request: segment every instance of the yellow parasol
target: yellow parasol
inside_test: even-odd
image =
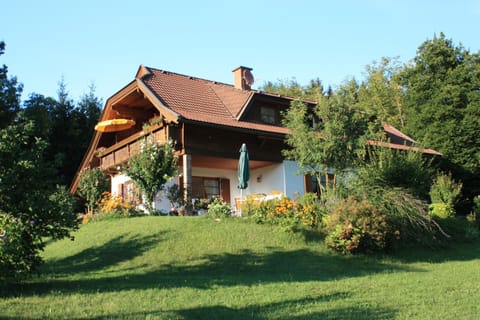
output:
[[[108,120],[100,122],[95,126],[95,130],[101,132],[114,132],[126,130],[134,126],[135,125],[135,121],[134,120],[126,119],[110,119],[112,120]]]

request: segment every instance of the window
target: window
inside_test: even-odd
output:
[[[133,183],[134,182],[130,180],[122,184],[119,185],[119,195],[123,200],[136,205],[142,203],[142,199],[140,189]]]
[[[198,177],[192,177],[192,198],[209,199],[213,197],[220,197],[220,179],[216,178]]]
[[[265,123],[270,124],[277,124],[276,110],[274,108],[262,106],[261,108],[260,106],[260,120]]]
[[[321,194],[321,189],[325,191],[327,184],[327,180],[325,176],[323,174],[320,178],[320,184],[315,175],[313,176],[309,174],[308,174],[304,176],[304,186],[305,192],[312,192],[317,194]],[[329,184],[334,184],[336,179],[336,175],[332,173],[328,173],[328,178]]]

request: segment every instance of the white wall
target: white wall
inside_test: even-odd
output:
[[[298,166],[296,162],[292,161],[285,161],[281,163],[253,170],[250,173],[250,179],[248,183],[248,188],[242,191],[243,196],[253,193],[261,193],[268,194],[274,191],[279,191],[293,199],[296,194],[302,195],[304,192],[304,180],[303,175],[297,175]],[[234,206],[234,201],[235,197],[239,197],[241,193],[237,186],[238,185],[237,170],[231,170],[215,169],[192,167],[192,176],[212,177],[217,178],[229,179],[230,185],[231,205]],[[155,209],[167,212],[171,209],[171,205],[163,192],[159,192],[156,197],[154,205]],[[121,174],[112,177],[111,182],[111,186],[112,194],[118,195],[118,185],[126,182],[131,179],[127,176]],[[177,176],[165,185],[165,189],[177,181]]]
[[[292,199],[294,199],[296,195],[303,195],[305,192],[304,181],[304,177],[302,174],[298,174],[298,164],[294,161],[283,161],[284,176],[285,182],[284,181],[285,189],[285,194]]]
[[[170,207],[172,207],[168,199],[165,194],[165,191],[161,191],[162,192],[158,192],[155,198],[154,203],[154,208],[161,211],[165,213],[169,212],[172,208]],[[164,190],[165,190],[173,184],[178,180],[177,177],[174,177],[164,185]]]
[[[282,164],[277,164],[253,170],[252,170],[250,174],[249,187],[245,190],[244,194],[255,193],[263,193],[268,194],[275,190],[276,191],[284,192],[284,184]]]
[[[123,174],[119,174],[111,177],[111,191],[112,195],[118,196],[118,186],[127,182],[131,180],[129,177]],[[161,191],[156,196],[154,203],[154,209],[160,210],[164,212],[168,212],[171,208],[171,206],[168,200]],[[166,183],[165,187],[167,187],[174,183],[177,180],[172,179],[172,181]],[[143,207],[141,204],[139,207],[141,210]]]
[[[123,184],[128,181],[131,180],[129,177],[123,174],[119,174],[111,177],[111,194],[115,196],[118,196],[118,185]]]

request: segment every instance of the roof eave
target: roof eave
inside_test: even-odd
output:
[[[168,122],[178,123],[181,116],[163,104],[160,100],[144,81],[140,78],[136,78],[136,82],[139,88],[152,104],[158,109]]]
[[[181,122],[187,124],[193,124],[200,125],[205,127],[220,128],[226,129],[239,132],[255,134],[267,135],[278,138],[284,138],[287,133],[275,132],[265,130],[250,128],[246,128],[242,127],[225,125],[211,122],[207,122],[196,120],[189,119],[185,118],[181,118]]]

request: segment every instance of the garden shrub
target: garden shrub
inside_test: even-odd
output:
[[[465,239],[469,241],[471,240],[475,240],[479,238],[480,238],[480,224],[478,220],[477,221],[477,216],[475,212],[472,212],[466,216],[466,220],[468,223],[465,229]]]
[[[29,226],[23,223],[21,219],[16,218],[9,214],[0,212],[0,278],[17,277],[27,274],[32,271],[41,263],[41,259],[37,253],[38,250],[42,249],[37,238],[35,242],[32,238],[36,236],[30,232],[28,232]]]
[[[322,218],[326,211],[325,208],[327,207],[321,203],[316,193],[307,193],[298,198],[297,203],[298,203],[296,215],[298,215],[302,223],[307,226],[314,228],[317,228],[321,224]]]
[[[122,197],[115,196],[108,192],[104,192],[101,200],[98,205],[98,212],[96,213],[89,212],[83,216],[82,223],[86,223],[92,221],[98,221],[117,218],[139,216],[144,214],[144,213],[136,209],[134,205],[122,199]]]
[[[434,180],[431,186],[429,195],[432,202],[429,207],[429,213],[432,217],[441,219],[445,219],[454,217],[456,212],[454,208],[458,201],[460,197],[462,186],[462,184],[455,182],[450,174],[446,174],[440,173]]]
[[[454,208],[450,205],[445,203],[433,203],[429,205],[429,215],[434,218],[438,218],[443,219],[452,218],[455,216],[455,212]]]
[[[451,174],[446,174],[440,173],[434,180],[431,186],[429,195],[432,203],[442,203],[450,206],[453,208],[459,199],[461,194],[462,184],[457,182],[452,178]]]
[[[208,210],[206,214],[207,217],[216,219],[227,218],[231,216],[232,210],[229,204],[223,202],[223,200],[219,198],[215,198],[208,206]]]
[[[45,246],[46,239],[60,239],[66,237],[74,238],[70,236],[70,231],[77,228],[76,215],[73,210],[75,206],[75,202],[72,196],[63,188],[59,188],[45,199],[44,207],[40,215],[35,212],[26,214],[18,212],[14,214],[0,211],[0,279],[13,278],[20,278],[28,275],[37,270],[37,269],[43,261],[40,255]]]
[[[294,231],[303,226],[313,228],[317,228],[320,224],[324,211],[324,207],[315,193],[307,193],[293,200],[285,196],[278,198],[261,201],[253,196],[248,196],[242,207],[242,215],[249,217],[257,223],[267,223],[279,225],[285,228],[286,231]]]
[[[324,221],[326,222],[325,229],[327,235],[325,240],[328,247],[336,251],[346,254],[365,253],[385,250],[388,244],[388,237],[390,230],[386,214],[367,200],[365,199],[359,200],[351,195],[341,203],[333,212],[328,215]]]
[[[480,217],[480,195],[478,195],[473,198],[473,204],[472,211],[475,217]]]

